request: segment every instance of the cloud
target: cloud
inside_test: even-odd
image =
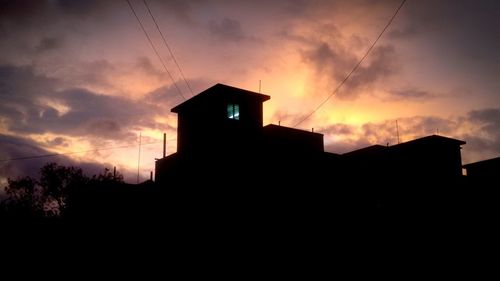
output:
[[[33,19],[48,12],[47,5],[48,1],[40,0],[30,0],[18,1],[0,0],[0,23],[15,22],[13,23],[24,25],[31,24]]]
[[[352,52],[345,47],[339,44],[334,45],[326,42],[321,42],[314,47],[302,52],[302,57],[305,62],[312,65],[315,72],[316,80],[326,80],[327,84],[332,88],[337,86],[348,74],[355,66],[360,59]],[[375,47],[368,58],[363,63],[351,76],[348,81],[344,84],[344,88],[338,92],[337,97],[347,99],[357,98],[360,94],[361,90],[366,90],[371,88],[380,80],[397,72],[399,67],[394,56],[395,50],[393,46],[388,45]]]
[[[344,124],[340,123],[336,123],[338,124],[333,124],[323,128],[321,128],[321,132],[327,134],[332,134],[337,136],[340,135],[351,135],[355,133],[355,129],[353,125]]]
[[[414,88],[409,88],[405,89],[397,89],[387,92],[387,97],[382,98],[387,100],[394,101],[398,101],[402,100],[407,101],[426,101],[428,100],[436,97],[436,95],[428,91],[418,89]]]
[[[399,67],[395,62],[395,50],[393,46],[389,45],[382,45],[384,46],[375,47],[370,54],[368,58],[350,78],[346,83],[347,86],[352,89],[361,88],[366,88],[374,85],[379,80],[395,73]]]
[[[17,133],[32,133],[36,134],[51,133],[75,136],[89,136],[97,138],[114,139],[126,139],[136,137],[129,132],[137,126],[155,128],[155,123],[153,119],[160,109],[154,104],[140,103],[130,99],[118,96],[109,96],[96,93],[85,89],[77,88],[60,91],[56,90],[59,81],[35,74],[31,67],[0,66],[0,96],[3,101],[0,105],[0,117],[10,132]]]
[[[83,18],[85,18],[94,13],[102,9],[106,6],[104,5],[106,1],[94,0],[79,1],[67,0],[58,0],[56,2],[59,8],[66,14]]]
[[[67,147],[68,145],[68,144],[65,138],[61,137],[57,137],[51,140],[47,141],[45,145],[48,146],[54,147],[57,146],[62,146]]]
[[[403,118],[398,118],[398,126],[401,143],[418,138],[434,134],[441,135],[466,141],[462,151],[463,163],[478,161],[490,158],[494,155],[500,156],[500,108],[488,108],[484,109],[470,111],[465,115],[447,119],[433,116],[418,116]],[[318,131],[326,136],[331,141],[326,144],[325,150],[337,153],[343,153],[375,144],[386,145],[386,144],[393,145],[398,143],[396,124],[396,120],[385,120],[385,121],[374,123],[366,123],[358,126],[340,123],[321,128]]]
[[[193,0],[189,1],[183,0],[169,0],[165,1],[148,1],[149,6],[153,11],[159,7],[162,13],[167,14],[170,16],[174,17],[176,21],[181,22],[187,24],[191,24],[194,22],[193,15],[193,6],[197,4],[203,4],[203,1]]]
[[[244,32],[239,21],[233,19],[225,18],[219,22],[215,21],[210,21],[208,27],[211,34],[216,38],[222,41],[233,42],[240,42],[247,39],[251,39]]]
[[[37,52],[41,52],[48,51],[60,48],[64,45],[64,41],[62,37],[43,37],[38,44],[35,49]]]
[[[338,153],[344,153],[353,150],[376,144],[384,145],[388,144],[393,145],[398,143],[398,130],[402,142],[425,136],[435,134],[438,129],[440,134],[458,138],[464,135],[457,135],[458,129],[462,124],[456,120],[452,120],[431,116],[416,116],[414,117],[402,118],[398,119],[398,129],[396,126],[396,120],[387,120],[375,123],[367,123],[360,125],[353,125],[338,123],[320,129],[319,131],[333,140],[333,143],[327,145],[328,150]]]
[[[401,27],[393,26],[391,31],[387,33],[391,38],[398,39],[408,39],[413,38],[420,33],[417,25],[415,24],[406,24],[405,26]]]
[[[40,167],[50,162],[57,162],[58,164],[70,166],[77,166],[81,168],[89,175],[97,174],[102,171],[106,164],[83,162],[78,162],[64,155],[60,155],[51,157],[41,157],[22,160],[8,160],[8,159],[46,155],[53,155],[54,153],[42,148],[39,144],[32,140],[25,138],[0,134],[0,143],[2,144],[0,147],[0,178],[14,178],[20,176],[26,176],[37,177]]]
[[[111,77],[116,77],[120,74],[120,70],[112,63],[105,59],[101,59],[88,62],[83,62],[79,63],[77,67],[75,67],[64,73],[64,79],[67,83],[69,85],[73,87],[83,86],[88,87],[95,87],[101,89],[105,89],[109,90],[113,89],[113,82]]]
[[[414,25],[418,32],[419,39],[426,43],[431,43],[432,49],[441,61],[446,61],[451,68],[455,67],[459,70],[466,70],[468,76],[474,77],[474,81],[481,80],[480,84],[490,84],[497,79],[500,69],[500,65],[496,62],[500,61],[500,36],[493,36],[500,25],[500,1],[481,1],[480,5],[475,1],[462,1],[444,0],[433,3],[426,1],[417,1],[406,6],[405,22],[410,25]]]
[[[141,70],[148,75],[156,77],[159,79],[163,79],[165,76],[165,72],[160,70],[155,67],[154,66],[149,58],[145,57],[141,57],[137,58],[135,66],[139,69]]]
[[[290,112],[278,110],[274,112],[272,118],[271,116],[271,120],[279,121],[277,122],[280,124],[286,126],[292,127],[296,124],[300,122],[306,117],[306,113],[300,114],[298,114]]]
[[[468,114],[468,118],[473,122],[483,124],[482,128],[487,131],[492,132],[498,132],[500,137],[500,109],[496,108],[486,108],[488,109],[476,110],[470,111]]]
[[[475,151],[481,154],[489,155],[493,154],[500,155],[500,108],[486,108],[488,109],[475,110],[468,112],[466,120],[470,122],[478,128],[478,130],[466,133],[465,136],[468,140],[468,146]]]

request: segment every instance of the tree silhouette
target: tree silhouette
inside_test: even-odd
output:
[[[44,212],[43,203],[41,196],[40,188],[37,185],[37,181],[27,176],[25,177],[20,177],[16,179],[8,179],[8,185],[5,189],[7,195],[7,199],[1,202],[0,212],[3,216],[7,216],[12,218],[27,219],[41,218]]]
[[[89,178],[85,176],[80,168],[62,166],[55,163],[49,163],[41,168],[40,175],[41,173],[39,184],[41,188],[44,204],[49,213],[63,213],[67,205],[68,198],[76,189],[84,187],[89,182]]]
[[[70,212],[82,212],[85,201],[95,200],[95,198],[103,195],[102,191],[111,188],[115,188],[123,184],[123,176],[119,173],[113,173],[107,168],[101,173],[90,178],[85,175],[81,168],[73,167],[67,167],[53,163],[49,163],[40,168],[40,176],[39,181],[28,176],[15,179],[8,179],[8,185],[5,189],[8,198],[0,203],[0,217],[7,217],[15,219],[39,219],[51,217],[64,217]],[[103,204],[107,204],[111,202],[103,202]],[[105,199],[113,199],[108,197]]]

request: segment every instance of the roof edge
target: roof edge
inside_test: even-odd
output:
[[[171,112],[178,113],[182,108],[196,100],[219,88],[226,90],[231,90],[236,92],[240,94],[244,94],[252,96],[259,99],[262,102],[269,100],[271,98],[270,96],[255,92],[223,84],[219,83],[217,83],[194,96],[186,100],[174,107],[170,110]]]

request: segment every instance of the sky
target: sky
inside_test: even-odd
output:
[[[175,58],[171,56],[142,0],[129,0],[163,61],[157,57],[126,0],[104,1],[34,0],[0,1],[0,186],[6,185],[6,178],[27,175],[36,176],[39,167],[50,161],[82,167],[89,175],[116,166],[129,183],[148,179],[156,158],[161,158],[163,133],[167,133],[167,154],[175,153],[177,116],[169,109],[218,82],[257,92],[261,83],[261,92],[272,97],[264,105],[264,124],[273,123],[293,127],[328,97],[359,61],[387,23],[402,1],[396,0],[351,0],[335,1],[277,0],[273,1],[147,0],[148,5]],[[397,130],[401,141],[437,134],[467,141],[462,150],[463,164],[500,156],[500,0],[408,0],[369,55],[337,93],[296,128],[324,133],[326,151],[342,153],[375,144],[397,144]],[[7,159],[55,153],[65,155],[11,161]],[[185,79],[176,66],[177,60]]]

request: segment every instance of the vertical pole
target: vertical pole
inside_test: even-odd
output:
[[[165,158],[166,154],[166,133],[164,133],[163,136],[163,158]]]
[[[141,147],[142,133],[140,133],[139,140],[139,145],[138,158],[137,175],[137,184],[139,183],[139,179],[140,167],[140,163]]]
[[[397,133],[397,137],[398,145],[400,143],[399,130],[398,126],[398,122],[396,119],[396,125]]]
[[[153,179],[153,171],[150,171],[150,181],[154,180]]]
[[[114,166],[113,173],[113,179],[116,180],[116,166]]]

